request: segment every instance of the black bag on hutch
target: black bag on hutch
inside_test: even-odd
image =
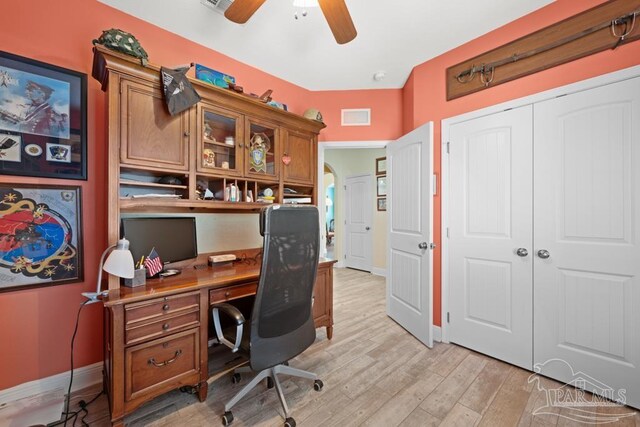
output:
[[[165,99],[169,112],[172,116],[190,108],[202,99],[195,90],[187,78],[186,73],[190,67],[186,67],[173,70],[165,67],[161,67],[161,78],[163,83]]]

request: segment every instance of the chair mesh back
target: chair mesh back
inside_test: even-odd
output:
[[[264,236],[262,265],[260,279],[252,316],[251,337],[251,351],[252,367],[257,356],[265,363],[274,365],[290,359],[301,352],[312,343],[315,338],[312,315],[312,297],[317,271],[319,255],[319,223],[317,207],[309,206],[271,206],[261,211],[261,232]],[[272,358],[263,345],[270,339],[278,341],[281,348],[277,348]],[[261,348],[260,355],[253,355],[256,344]]]

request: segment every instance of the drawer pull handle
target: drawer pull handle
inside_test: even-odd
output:
[[[170,309],[170,305],[168,304],[164,304],[162,308],[165,312],[166,311]]]
[[[182,354],[182,350],[177,350],[174,357],[163,362],[157,363],[155,360],[155,358],[151,358],[148,360],[148,364],[151,365],[158,367],[162,367],[170,364],[176,361],[177,358]]]
[[[230,296],[230,292],[226,291],[228,292],[225,292],[225,297],[229,297]]]
[[[164,330],[168,330],[170,326],[168,323],[164,323],[166,324],[163,324],[162,329]]]

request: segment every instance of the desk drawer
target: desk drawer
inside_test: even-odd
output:
[[[148,323],[136,322],[131,326],[126,327],[125,334],[125,345],[133,344],[167,335],[189,327],[194,327],[199,325],[199,311],[193,311],[175,316],[165,316],[159,321]]]
[[[253,282],[251,283],[243,284],[220,289],[214,289],[209,292],[209,300],[210,304],[214,304],[240,298],[248,296],[255,295],[257,288],[258,282]]]
[[[199,292],[189,293],[181,294],[134,303],[125,305],[125,322],[127,329],[132,326],[141,323],[149,323],[155,321],[162,321],[164,318],[187,312],[199,311]]]
[[[199,381],[199,364],[200,360],[199,341],[199,329],[196,328],[125,349],[125,401],[131,401],[142,395],[147,399],[184,385],[196,385]]]

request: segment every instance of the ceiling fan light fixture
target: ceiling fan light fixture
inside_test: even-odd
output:
[[[293,5],[294,7],[305,8],[314,8],[319,7],[319,5],[318,0],[293,0]]]

